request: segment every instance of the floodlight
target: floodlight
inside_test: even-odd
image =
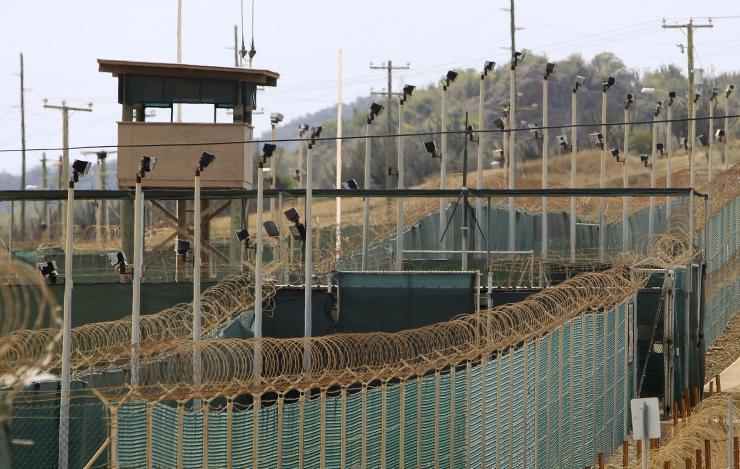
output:
[[[655,92],[655,88],[651,87],[644,87],[641,89],[641,93],[646,94],[652,94]]]
[[[57,276],[58,276],[57,265],[55,261],[46,261],[37,264],[37,267],[41,274],[44,279],[48,279],[51,284],[55,284]]]
[[[717,129],[715,133],[715,136],[719,142],[723,142],[725,135],[725,130],[723,129]]]
[[[291,233],[294,239],[299,240],[305,242],[306,240],[306,230],[305,226],[301,222],[296,224],[289,227]]]
[[[43,232],[47,230],[48,229],[48,225],[45,223],[41,223],[40,226],[40,230]]]
[[[263,228],[264,228],[268,236],[274,238],[279,238],[280,233],[278,228],[274,221],[270,220],[269,221],[265,221],[263,224]]]
[[[298,128],[299,130],[299,136],[301,136],[301,137],[309,130],[309,126],[306,124],[300,124]]]
[[[540,138],[540,134],[539,125],[536,123],[531,123],[526,125],[529,129],[530,134],[533,135],[535,139],[539,139]]]
[[[468,135],[470,142],[471,142],[475,143],[479,141],[479,139],[475,132],[473,127],[472,125],[468,125],[466,130],[466,134]]]
[[[349,179],[341,184],[342,189],[349,190],[358,190],[360,189],[359,185],[355,179]]]
[[[154,168],[157,162],[157,158],[148,156],[142,156],[140,163],[140,171],[142,177],[146,173],[151,172]]]
[[[716,99],[719,94],[719,89],[715,87],[716,88],[712,88],[711,92],[711,96],[710,99],[712,100]]]
[[[123,252],[115,252],[111,253],[108,253],[107,256],[111,266],[116,267],[114,266],[119,266],[121,264],[126,264],[126,260],[125,255]]]
[[[494,127],[502,131],[504,130],[504,121],[500,118],[496,118],[493,122]]]
[[[669,91],[668,94],[669,98],[674,99],[677,97],[677,92],[675,91]]]
[[[694,103],[697,103],[701,97],[702,95],[700,90],[696,90],[694,96]]]
[[[191,243],[188,241],[179,239],[176,241],[175,250],[179,256],[186,256],[188,252],[190,252],[191,247]]]
[[[275,112],[270,114],[270,121],[272,126],[274,127],[284,120],[284,118],[283,114]]]
[[[583,85],[585,81],[585,77],[581,76],[576,76],[574,83],[573,92],[575,92]]]
[[[263,151],[263,155],[264,159],[272,157],[274,152],[276,149],[276,145],[274,144],[268,143],[264,143],[262,151]]]
[[[290,208],[284,212],[284,214],[288,220],[289,221],[293,223],[299,223],[300,221],[300,217],[296,209],[294,208]]]
[[[547,79],[551,73],[552,74],[555,70],[556,68],[556,64],[554,63],[549,63],[549,61],[546,65],[544,79]]]
[[[602,83],[602,88],[603,92],[607,92],[609,88],[611,88],[615,83],[615,78],[610,76],[605,80]]]
[[[688,150],[688,139],[685,137],[681,137],[679,140],[680,144],[684,147],[685,150]]]
[[[515,51],[513,55],[511,65],[512,69],[515,69],[518,64],[523,60],[525,56],[524,52],[516,51]]]
[[[244,228],[240,230],[236,230],[235,233],[236,236],[239,241],[247,241],[250,239],[250,235],[247,229],[245,228]]]
[[[424,143],[424,146],[426,150],[432,157],[433,158],[441,158],[441,154],[437,149],[436,144],[433,140]]]
[[[620,162],[620,151],[618,148],[614,148],[611,150],[611,154],[614,158],[616,162]]]
[[[484,63],[483,69],[481,74],[481,78],[485,77],[488,73],[488,72],[492,72],[496,64],[494,61],[490,61],[486,60]]]
[[[644,165],[644,167],[648,167],[649,165],[649,155],[645,154],[640,154],[640,160]],[[653,166],[651,165],[650,165],[651,167]]]
[[[367,118],[367,123],[370,124],[374,121],[375,118],[382,114],[384,107],[381,105],[373,102],[370,107],[370,111]]]
[[[656,106],[656,111],[655,109],[654,115],[655,117],[659,116],[660,113],[662,109],[662,103],[661,101],[657,101]]]
[[[663,154],[664,156],[664,144],[662,143],[656,143],[656,151],[658,151],[662,157]]]
[[[561,147],[566,148],[568,147],[568,140],[566,135],[557,135],[556,138],[558,143]]]
[[[103,160],[107,158],[108,154],[108,152],[104,150],[102,150],[95,153],[98,159],[99,160]]]
[[[601,148],[603,148],[603,137],[602,133],[598,132],[593,133],[589,134],[589,140],[592,145],[597,146]]]
[[[696,137],[699,142],[700,142],[702,146],[706,147],[709,146],[709,140],[707,136],[703,134],[701,134]]]
[[[85,176],[89,171],[91,167],[91,163],[87,161],[81,160],[74,160],[72,167],[73,173],[75,176],[75,182],[78,176]]]
[[[413,85],[404,85],[403,90],[403,92],[406,98],[407,97],[412,96],[414,92],[416,87]]]
[[[312,143],[314,143],[316,139],[321,137],[320,136],[322,131],[322,127],[320,126],[316,126],[318,127],[311,127],[311,137]]]
[[[625,109],[629,109],[631,104],[633,104],[635,100],[634,94],[628,93],[625,100]]]
[[[446,74],[446,82],[449,87],[450,83],[454,82],[458,75],[458,73],[453,70],[449,70]]]
[[[726,97],[727,98],[729,98],[734,89],[734,85],[733,84],[729,84],[731,85],[728,85],[725,91]]]
[[[495,148],[493,151],[493,158],[492,167],[495,164],[499,166],[503,166],[505,160],[504,159],[504,153],[503,149]]]
[[[293,173],[293,179],[296,181],[300,181],[300,169],[298,168],[294,168]]]
[[[215,155],[209,153],[204,151],[201,156],[199,160],[198,169],[200,171],[202,171],[215,161],[216,158]]]

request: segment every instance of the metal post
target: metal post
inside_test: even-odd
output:
[[[68,454],[70,411],[71,389],[71,345],[72,301],[73,279],[72,275],[74,242],[73,233],[74,180],[69,180],[67,195],[65,234],[64,298],[63,307],[62,355],[61,380],[60,414],[58,442],[58,469],[66,469],[68,465]]]
[[[257,222],[256,245],[255,274],[255,291],[254,314],[254,337],[256,340],[254,351],[254,367],[253,372],[255,384],[259,385],[261,377],[262,351],[261,349],[262,329],[262,320],[263,276],[262,272],[263,254],[263,231],[262,227],[264,222],[264,157],[262,157],[258,165],[257,186]],[[271,165],[274,165],[274,155],[271,159]],[[271,199],[271,203],[274,203],[274,199]]]
[[[669,98],[665,122],[666,134],[665,148],[667,161],[667,170],[666,187],[671,189],[672,185],[672,129],[673,107],[673,99]],[[671,196],[666,196],[666,225],[671,213]]]
[[[308,373],[311,367],[310,346],[310,338],[312,334],[312,272],[313,268],[312,253],[312,177],[312,161],[311,157],[313,144],[311,141],[307,146],[306,159],[307,166],[306,175],[306,193],[305,208],[306,240],[304,246],[305,251],[304,292],[304,336],[305,340],[304,347],[304,372]]]
[[[733,396],[730,392],[727,395],[728,412],[727,421],[728,430],[727,431],[727,467],[731,468],[735,467],[734,463],[734,429]]]
[[[641,459],[642,469],[648,469],[649,465],[648,458],[649,458],[648,443],[649,445],[648,430],[648,408],[646,403],[642,403],[641,407],[643,422],[643,435],[641,448],[642,450],[642,454]]]
[[[201,331],[201,214],[201,202],[200,193],[201,187],[200,176],[200,168],[195,171],[194,186],[194,195],[193,228],[194,233],[193,242],[193,323],[192,327],[193,339],[193,385],[199,385],[201,381],[201,353],[200,349]]]
[[[484,160],[483,156],[484,146],[484,139],[487,135],[486,131],[478,134],[477,161],[477,183],[476,187],[483,190],[483,180]],[[485,75],[483,72],[480,77],[479,90],[478,121],[478,125],[481,130],[486,128],[484,120],[485,81]],[[483,210],[482,209],[482,199],[478,197],[476,200],[476,220],[480,223],[482,219]],[[482,244],[483,240],[479,231],[475,230],[476,238],[475,250],[482,250]]]
[[[362,247],[361,270],[367,270],[367,263],[369,236],[369,208],[370,201],[369,197],[363,197],[363,215],[362,238]],[[366,124],[365,143],[364,178],[363,189],[370,189],[371,153],[371,144],[370,133],[371,125],[369,117]],[[309,143],[309,152],[311,147]]]
[[[140,174],[136,175],[134,210],[134,249],[132,288],[132,317],[131,344],[132,352],[130,365],[131,381],[132,386],[139,385],[139,370],[138,365],[139,357],[140,335],[140,318],[141,310],[140,306],[141,294],[141,283],[143,264],[143,205],[142,182]]]
[[[577,87],[574,86],[571,97],[571,154],[570,185],[571,188],[576,188],[576,166],[577,138]],[[570,259],[571,263],[576,263],[576,223],[577,219],[576,198],[571,196],[570,201]]]
[[[271,180],[270,189],[276,189],[277,169],[277,165],[276,161],[277,157],[277,153],[276,151],[270,159],[270,174]],[[277,220],[279,215],[275,210],[275,198],[271,196],[270,201],[270,213],[273,221]],[[276,128],[277,124],[273,124],[271,131],[271,143],[275,145],[276,133]],[[261,231],[262,224],[260,222],[258,225],[258,231]],[[263,175],[259,175],[260,179]]]
[[[653,189],[656,187],[657,168],[657,157],[656,153],[657,139],[657,119],[661,108],[659,108],[654,114],[651,130],[652,136],[652,145],[650,161],[651,161],[650,188]],[[655,223],[656,201],[655,196],[651,196],[649,204],[649,217],[648,232],[649,236],[648,239],[651,246],[654,239],[655,227]]]
[[[464,141],[463,168],[462,179],[462,199],[463,205],[461,229],[461,267],[462,271],[467,271],[468,267],[468,255],[467,251],[468,241],[468,194],[467,185],[468,153],[468,144],[469,138],[465,134]],[[467,129],[469,124],[468,115],[466,111],[465,118],[465,129]]]
[[[707,150],[708,156],[708,176],[710,183],[713,178],[712,151],[713,147],[714,131],[714,124],[713,119],[714,113],[714,109],[717,98],[712,94],[710,97],[708,105],[709,109],[709,114],[707,142],[708,146]],[[691,142],[692,145],[695,142]]]
[[[516,174],[515,137],[516,132],[513,130],[517,128],[516,119],[516,83],[516,67],[514,63],[514,56],[512,56],[512,62],[510,70],[509,110],[509,155],[508,159],[509,163],[509,189],[513,189],[517,186],[515,180]],[[515,236],[516,230],[515,223],[516,225],[515,200],[513,197],[509,197],[508,204],[508,250],[512,251],[515,250],[516,244]]]
[[[395,269],[399,271],[403,270],[403,246],[404,216],[404,199],[401,197],[397,197],[397,216],[396,239],[396,262]],[[404,157],[403,139],[402,135],[403,123],[403,117],[404,99],[399,100],[398,148],[397,175],[398,179],[397,184],[398,189],[403,189],[405,184]]]
[[[96,245],[99,249],[102,248],[102,230],[101,226],[103,222],[103,206],[104,200],[97,200],[96,203],[95,219],[96,229],[95,233],[96,237]],[[103,190],[103,177],[102,164],[105,159],[99,158],[97,159],[96,182],[96,188],[99,190]]]
[[[623,160],[623,186],[626,190],[629,186],[628,157],[629,153],[629,103],[626,102],[624,112],[624,128],[623,149],[624,153]],[[629,203],[629,197],[624,196],[622,209],[623,215],[622,220],[623,252],[629,251],[630,247],[628,219]]]
[[[601,189],[605,188],[606,174],[607,129],[606,128],[607,89],[605,86],[602,92],[601,113],[601,132],[603,140],[601,144],[600,169],[600,177],[599,186]],[[606,241],[605,202],[607,202],[603,196],[599,198],[599,259],[602,263],[605,259],[606,247]]]
[[[440,169],[440,189],[446,189],[446,165],[448,157],[447,152],[447,126],[446,122],[447,114],[446,106],[447,84],[442,84],[442,102],[441,125],[441,146]],[[444,250],[446,244],[443,235],[446,223],[445,210],[445,205],[446,201],[444,197],[440,197],[439,202],[439,228],[440,250]]]
[[[549,134],[548,125],[548,75],[545,73],[542,85],[543,89],[542,140],[542,188],[546,190],[549,186],[548,159]],[[548,250],[548,200],[546,196],[542,197],[542,219],[541,242],[541,255],[540,270],[544,266],[543,262],[547,260]],[[544,286],[544,277],[540,277],[541,286]]]
[[[725,133],[725,139],[722,147],[723,163],[723,167],[726,168],[728,164],[728,160],[727,156],[729,144],[729,137],[731,133],[729,127],[729,117],[728,119],[729,111],[729,95],[726,95],[725,102],[725,107],[723,121],[723,126]]]

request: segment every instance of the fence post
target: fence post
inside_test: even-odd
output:
[[[727,439],[727,464],[728,468],[735,466],[734,461],[734,450],[733,446],[734,436],[734,426],[733,403],[733,398],[732,394],[728,394],[727,399],[728,407],[727,426],[728,424]]]
[[[416,436],[417,442],[416,441],[417,447],[417,459],[416,463],[418,468],[420,468],[422,464],[422,425],[423,421],[422,408],[423,384],[423,375],[417,375],[417,432]]]
[[[261,395],[252,394],[253,398],[252,433],[252,467],[257,469],[259,461],[258,457],[259,449],[259,430],[261,403]]]
[[[153,410],[153,404],[149,402],[146,405],[146,469],[152,469],[152,452]]]
[[[347,426],[346,422],[347,410],[346,404],[347,400],[347,389],[343,386],[340,392],[340,413],[341,411],[340,420],[340,467],[346,467],[346,440]],[[280,468],[283,466],[277,466]]]
[[[226,418],[227,422],[226,423],[226,449],[227,453],[226,462],[226,469],[232,469],[233,465],[232,449],[233,447],[233,412],[234,400],[231,396],[227,398],[226,413],[227,411]]]
[[[400,405],[399,412],[399,467],[405,467],[405,418],[405,399],[406,379],[405,377],[400,380],[400,387],[399,392],[400,396],[399,401]],[[339,467],[345,467],[342,463]]]
[[[282,440],[283,420],[284,398],[284,394],[278,394],[277,401],[277,434],[276,457],[276,463],[277,468],[282,468],[282,449],[283,444]]]
[[[111,465],[111,469],[119,469],[118,452],[118,429],[119,425],[118,420],[118,415],[119,405],[110,405],[110,413],[111,423],[110,427],[111,431],[110,443]]]
[[[361,467],[363,468],[367,467],[367,385],[363,383],[361,390]],[[301,468],[304,466],[300,466]]]
[[[434,453],[434,465],[435,469],[439,469],[440,465],[439,456],[439,445],[440,429],[439,425],[440,397],[440,371],[435,369],[434,378]],[[367,467],[364,463],[362,467]]]
[[[450,421],[449,425],[450,439],[450,452],[449,454],[450,468],[455,468],[455,427],[456,415],[455,411],[456,401],[456,365],[452,365],[450,372]]]
[[[209,458],[208,453],[208,428],[209,420],[210,400],[204,400],[204,406],[201,408],[203,413],[202,422],[202,455],[203,467],[207,468],[209,467],[208,462]]]
[[[326,389],[321,389],[320,392],[320,469],[325,469],[326,465],[325,457],[326,451],[325,452],[326,444]],[[385,424],[385,420],[383,420],[383,427]]]
[[[704,444],[705,465],[705,469],[712,469],[711,447],[711,441],[705,439]]]
[[[305,392],[300,390],[299,399],[299,447],[298,456],[299,462],[298,467],[303,469],[304,465],[304,431],[305,409]],[[364,420],[364,413],[363,414],[363,422]],[[364,411],[364,405],[362,410]],[[364,437],[363,440],[364,443]]]
[[[177,446],[177,469],[183,469],[183,444],[184,422],[184,401],[178,401],[177,415],[178,421]]]
[[[472,365],[469,359],[466,364],[466,410],[465,423],[466,431],[465,465],[466,469],[471,468],[471,419],[472,409],[471,384]],[[401,463],[399,466],[404,467]]]

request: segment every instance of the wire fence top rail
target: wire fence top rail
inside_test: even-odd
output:
[[[319,198],[395,197],[406,198],[456,197],[464,193],[472,197],[488,198],[519,197],[595,197],[612,197],[686,196],[693,195],[707,199],[707,194],[699,192],[691,188],[566,188],[540,189],[536,188],[516,189],[483,189],[459,188],[457,189],[362,189],[356,190],[334,189],[317,189],[312,191],[312,196]],[[22,201],[67,200],[67,190],[0,190],[0,201]],[[120,190],[75,190],[75,198],[79,200],[134,200],[134,189],[122,189]],[[206,189],[201,191],[201,199],[257,199],[257,190],[237,189]],[[193,196],[193,189],[144,189],[143,194],[146,199],[155,200],[191,200]],[[282,195],[295,198],[302,198],[306,196],[306,189],[264,189],[264,198],[276,198]]]

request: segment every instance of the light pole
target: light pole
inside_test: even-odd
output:
[[[713,147],[714,125],[713,118],[714,120],[714,110],[718,100],[719,91],[718,88],[712,88],[708,104],[709,111],[708,136],[707,140],[708,146],[707,150],[708,154],[708,178],[711,183],[713,176],[712,151]]]
[[[542,124],[542,188],[546,190],[549,186],[548,160],[549,146],[548,115],[548,78],[555,70],[557,64],[551,63],[547,63],[543,77],[543,96],[542,115],[543,119]],[[547,259],[548,251],[548,200],[546,196],[542,197],[542,219],[541,242],[541,257],[543,261]]]
[[[313,185],[312,176],[312,162],[311,155],[313,146],[322,133],[322,126],[311,127],[310,139],[308,143],[306,155],[306,179],[305,222],[306,220],[305,233],[306,231],[304,246],[305,253],[304,272],[304,362],[304,372],[308,373],[311,367],[310,352],[310,338],[312,334],[312,252],[313,248],[312,241],[312,189]]]
[[[284,119],[283,114],[275,112],[270,114],[271,132],[271,143],[275,145],[276,133],[276,128]],[[272,157],[270,161],[271,190],[276,188],[277,171],[276,164],[276,157]],[[270,212],[273,220],[278,220],[278,215],[275,209],[275,198],[270,198]],[[262,226],[259,224],[258,228]]]
[[[309,126],[306,124],[300,124],[299,127],[299,149],[298,162],[299,166],[298,175],[299,188],[305,189],[304,167],[305,167],[304,150],[305,141],[302,139],[309,130]]]
[[[634,102],[634,95],[630,93],[626,96],[624,107],[624,128],[623,147],[624,151],[623,162],[623,186],[626,190],[629,186],[628,157],[629,153],[629,111],[631,106]],[[623,213],[622,222],[623,252],[628,252],[630,244],[628,219],[629,201],[629,197],[625,196],[624,195],[623,200],[622,215]]]
[[[726,134],[726,138],[725,142],[723,146],[723,165],[726,169],[728,163],[727,162],[727,149],[729,145],[729,137],[731,133],[729,127],[729,119],[730,97],[734,89],[734,85],[728,85],[725,91],[725,106],[723,122],[723,127]]]
[[[652,147],[650,160],[651,164],[650,189],[654,189],[656,187],[657,165],[657,156],[656,152],[657,148],[657,121],[662,109],[662,102],[658,100],[656,109],[654,113],[651,130],[652,134]],[[655,224],[655,212],[656,208],[655,203],[655,196],[650,197],[649,213],[648,240],[652,244],[654,236]]]
[[[405,102],[413,95],[415,89],[415,85],[405,85],[399,99],[398,149],[397,174],[398,179],[397,184],[398,189],[403,189],[405,184],[404,157],[403,139],[402,135],[403,129],[403,111]],[[404,199],[400,196],[397,201],[396,254],[396,262],[395,269],[399,271],[403,270],[403,242],[404,220]]]
[[[480,129],[485,129],[484,120],[485,86],[485,79],[490,71],[491,73],[496,65],[494,61],[485,61],[480,77],[479,86],[478,124]],[[477,152],[477,189],[483,189],[483,157],[484,145],[483,140],[487,133],[480,133],[478,137],[479,141]],[[476,199],[476,220],[482,220],[482,200],[480,197]],[[480,232],[476,231],[476,250],[482,250],[482,238]]]
[[[194,200],[193,223],[194,240],[193,245],[193,323],[192,327],[193,339],[193,384],[198,385],[201,383],[202,373],[201,352],[200,348],[201,334],[201,214],[201,200],[200,196],[201,184],[201,173],[217,159],[214,155],[204,151],[201,156],[195,172],[194,183]],[[198,406],[194,403],[194,408]]]
[[[262,271],[263,257],[263,234],[264,212],[264,178],[265,164],[268,158],[273,164],[276,145],[273,143],[266,143],[263,147],[263,153],[258,164],[257,191],[257,225],[255,265],[255,290],[254,323],[254,337],[256,340],[254,351],[253,370],[255,384],[259,384],[261,375],[262,355],[261,345],[262,333],[262,323],[263,275]]]
[[[509,175],[508,188],[513,190],[516,186],[515,176],[516,177],[515,130],[517,126],[516,121],[516,68],[524,58],[524,53],[516,51],[511,58],[510,71],[509,110],[509,135],[508,140],[509,146],[508,171]],[[515,205],[515,201],[513,197],[509,197],[508,202],[508,250],[513,252],[516,248],[515,237],[516,229],[515,225],[516,221]]]
[[[601,123],[601,132],[603,139],[601,146],[600,171],[600,189],[605,188],[606,175],[607,143],[606,119],[607,97],[608,90],[615,84],[615,79],[611,76],[602,82]],[[599,260],[603,262],[605,260],[606,244],[605,199],[603,196],[599,198]]]
[[[371,182],[370,178],[371,166],[371,150],[372,144],[370,136],[371,126],[374,121],[383,111],[383,106],[376,103],[372,103],[366,119],[365,151],[364,170],[364,189],[369,189]],[[369,211],[370,197],[363,197],[363,205],[362,247],[361,268],[362,271],[367,270],[368,245],[369,241]],[[307,218],[307,223],[311,221]]]
[[[445,79],[441,79],[442,93],[441,134],[440,182],[440,189],[446,189],[446,165],[448,156],[447,153],[447,125],[446,121],[447,117],[447,110],[446,101],[447,91],[450,85],[458,76],[457,72],[451,70],[447,72]],[[445,198],[440,196],[439,203],[439,227],[440,249],[444,251],[445,241],[443,238],[445,223]]]
[[[571,138],[570,185],[571,189],[576,188],[577,184],[576,178],[577,162],[576,156],[577,150],[577,92],[584,83],[585,78],[581,76],[576,76],[573,86],[571,96]],[[576,244],[577,240],[576,231],[577,213],[575,197],[570,197],[570,234],[569,238],[570,244],[570,259],[571,263],[576,263]]]
[[[58,439],[58,468],[63,469],[68,468],[68,452],[71,388],[71,357],[72,335],[71,331],[72,317],[73,261],[73,251],[74,247],[73,228],[74,184],[78,181],[80,176],[86,175],[90,171],[91,163],[81,160],[75,160],[72,166],[72,176],[69,181],[67,191],[67,201],[65,231],[65,260],[63,314],[62,348],[61,385],[59,430]]]
[[[142,156],[136,176],[134,211],[134,250],[132,286],[132,320],[131,343],[132,351],[130,368],[131,372],[131,383],[133,387],[139,384],[139,371],[138,367],[140,339],[140,319],[141,309],[140,305],[141,293],[141,282],[143,266],[144,210],[144,200],[142,192],[142,181],[147,173],[152,171],[156,164],[156,157]]]

